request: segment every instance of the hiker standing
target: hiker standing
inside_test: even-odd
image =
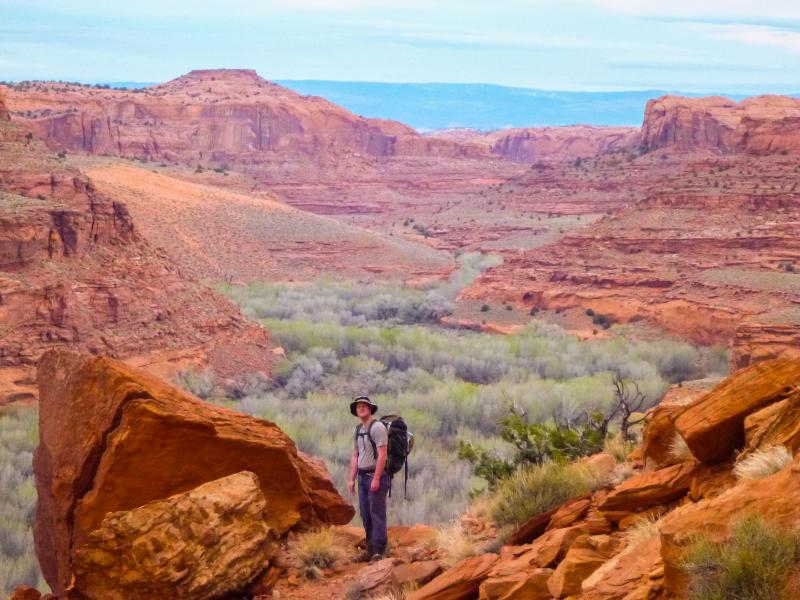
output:
[[[360,559],[366,561],[380,560],[386,552],[388,540],[387,531],[386,501],[390,483],[390,476],[386,469],[388,441],[388,432],[386,426],[373,417],[378,408],[367,396],[359,396],[350,405],[350,412],[359,418],[360,423],[356,428],[348,488],[352,496],[355,492],[356,477],[358,481],[359,508],[366,535],[366,550]]]

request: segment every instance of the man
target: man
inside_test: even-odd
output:
[[[388,539],[387,534],[386,501],[390,478],[384,471],[387,457],[388,435],[386,427],[373,417],[378,408],[367,396],[359,396],[350,405],[350,412],[360,420],[355,434],[354,449],[352,454],[348,488],[351,495],[355,494],[356,477],[358,481],[359,508],[366,535],[366,552],[359,558],[363,561],[381,560],[386,552]]]

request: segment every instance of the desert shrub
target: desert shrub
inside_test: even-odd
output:
[[[37,413],[35,409],[25,408],[0,414],[0,592],[6,595],[19,585],[24,584],[46,589],[41,577],[33,546],[32,527],[36,497],[32,466],[32,454],[37,442]]]
[[[749,480],[762,479],[778,472],[792,460],[792,454],[784,445],[776,445],[762,450],[756,450],[738,462],[734,467],[734,473],[738,479]]]
[[[179,372],[176,377],[176,383],[183,388],[200,398],[206,400],[210,398],[214,394],[216,386],[216,379],[213,372],[209,369],[199,370],[191,369]]]
[[[688,548],[684,557],[683,566],[690,575],[690,600],[787,600],[795,596],[785,590],[790,573],[795,568],[800,557],[800,537],[797,532],[785,530],[754,516],[744,519],[733,526],[728,540],[718,543],[705,538],[700,538]]]
[[[306,577],[313,579],[319,576],[320,570],[332,567],[336,561],[343,559],[347,553],[342,541],[331,528],[323,528],[301,534],[289,545],[289,553],[302,564],[302,569]]]
[[[546,462],[557,461],[564,462],[597,453],[603,447],[603,435],[589,420],[577,427],[568,424],[528,423],[521,415],[513,413],[501,421],[500,437],[514,447],[514,454],[508,459],[503,459],[491,452],[460,440],[459,445],[458,457],[474,464],[475,474],[487,481],[490,490],[494,490],[500,481],[508,477],[521,465],[535,464],[539,466]]]
[[[600,477],[585,465],[571,464],[552,461],[539,465],[529,465],[519,469],[510,477],[502,481],[495,492],[490,513],[497,525],[519,525],[534,515],[545,512],[576,496],[592,491],[601,485]]]

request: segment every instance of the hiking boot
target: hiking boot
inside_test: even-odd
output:
[[[375,553],[369,558],[369,562],[372,563],[378,562],[384,558],[384,555],[380,553]]]
[[[370,562],[371,559],[373,555],[370,551],[366,550],[364,550],[364,551],[357,555],[355,559],[355,562]]]

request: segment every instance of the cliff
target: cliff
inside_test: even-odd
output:
[[[649,151],[665,148],[674,148],[684,150],[708,150],[724,153],[743,153],[758,154],[795,153],[800,151],[800,137],[796,133],[800,119],[800,100],[784,96],[765,95],[749,98],[738,103],[722,97],[689,98],[674,96],[665,96],[647,103],[642,127],[641,138],[643,147]]]

